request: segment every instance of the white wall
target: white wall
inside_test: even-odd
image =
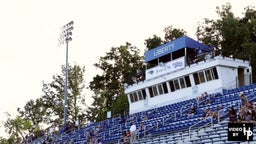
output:
[[[154,85],[168,81],[171,79],[186,75],[191,74],[200,70],[205,69],[211,67],[216,67],[217,69],[219,79],[203,83],[195,86],[195,84],[192,80],[191,83],[192,87],[187,88],[179,90],[166,94],[150,98],[149,97],[145,100],[130,103],[130,113],[134,113],[147,110],[153,108],[169,104],[175,103],[189,99],[194,98],[200,95],[204,92],[208,92],[209,94],[217,92],[222,92],[223,89],[229,89],[236,88],[236,78],[238,74],[237,68],[240,67],[249,68],[249,62],[240,60],[235,60],[231,58],[215,57],[215,58],[205,62],[203,61],[196,64],[189,66],[191,67],[186,67],[178,71],[166,74],[148,81],[142,82],[129,87],[125,89],[125,94],[150,87]],[[190,79],[193,79],[193,76],[190,75]],[[147,96],[150,96],[147,89]]]
[[[219,76],[222,82],[221,86],[222,85],[226,88],[224,89],[229,89],[236,88],[237,82],[238,72],[237,68],[232,67],[234,68],[228,67],[218,66],[217,69]]]

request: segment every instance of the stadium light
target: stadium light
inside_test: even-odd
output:
[[[67,112],[68,106],[67,99],[68,95],[67,90],[68,72],[68,44],[71,40],[72,42],[72,37],[71,39],[73,27],[74,22],[72,21],[62,27],[60,36],[59,41],[59,45],[67,43],[66,44],[66,59],[65,76],[65,80],[64,97],[64,103],[63,107],[64,111],[64,127],[66,127],[67,116]]]

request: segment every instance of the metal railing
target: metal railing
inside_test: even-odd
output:
[[[191,131],[192,127],[194,127],[199,124],[207,120],[207,119],[211,119],[210,120],[210,124],[213,125],[213,120],[212,116],[208,117],[207,118],[200,121],[199,121],[193,125],[189,127],[189,138],[191,141]],[[209,123],[206,123],[205,126],[209,124]]]

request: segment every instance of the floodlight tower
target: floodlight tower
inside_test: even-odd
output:
[[[68,104],[67,101],[68,94],[67,90],[68,76],[68,44],[71,40],[72,42],[72,37],[71,39],[73,27],[74,22],[72,21],[62,27],[59,41],[59,44],[63,44],[66,43],[66,60],[65,75],[65,79],[64,96],[64,106],[63,104],[64,110],[64,127],[66,127],[67,115]]]

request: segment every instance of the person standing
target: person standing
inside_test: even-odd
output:
[[[247,96],[242,92],[239,93],[239,94],[241,102],[241,106],[243,107],[247,107],[248,105],[248,101],[249,103]]]
[[[131,138],[130,137],[131,144],[135,143],[136,139],[136,125],[134,121],[130,128]]]

